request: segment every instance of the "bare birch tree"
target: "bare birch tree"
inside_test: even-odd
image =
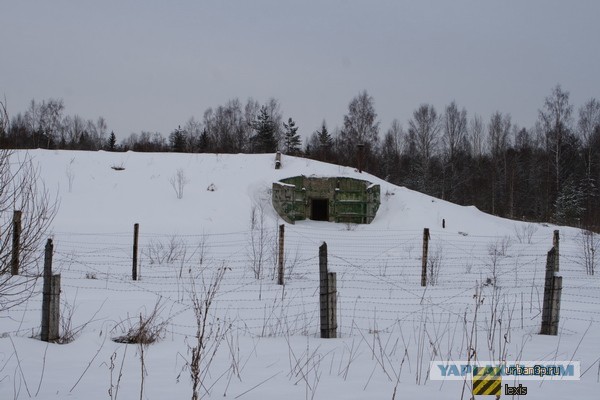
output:
[[[478,115],[474,115],[471,119],[469,123],[468,134],[471,142],[472,156],[475,158],[479,158],[483,155],[484,151],[484,140],[485,130],[482,117]]]
[[[448,198],[454,201],[454,192],[460,190],[456,166],[460,158],[467,153],[468,146],[467,135],[467,113],[465,107],[460,111],[454,100],[448,105],[442,118],[443,131],[442,140],[443,151],[442,156],[444,163],[442,170],[443,179],[442,190],[442,198]]]
[[[569,103],[569,92],[563,90],[559,84],[553,88],[551,95],[545,98],[543,109],[539,110],[539,118],[546,140],[546,148],[551,157],[552,166],[554,170],[555,193],[559,193],[561,189],[561,185],[563,174],[562,150],[566,135],[570,132],[573,108]]]
[[[433,105],[423,104],[413,113],[413,117],[409,121],[409,139],[416,150],[418,162],[418,186],[421,191],[428,192],[430,188],[429,176],[430,162],[438,147],[441,127],[441,121]]]
[[[34,283],[40,271],[39,261],[43,255],[43,243],[58,208],[58,200],[53,198],[40,179],[39,170],[27,154],[14,152],[6,149],[0,149],[0,311],[9,309],[27,300],[32,292]],[[12,218],[14,209],[22,212],[21,232],[19,246],[19,275],[13,275],[11,270],[13,222]]]
[[[586,210],[587,214],[586,223],[589,223],[589,215],[591,211],[591,206],[592,198],[598,195],[597,183],[594,178],[594,160],[597,156],[594,150],[594,143],[597,134],[600,133],[600,102],[593,98],[582,106],[579,110],[578,130],[582,144],[585,161],[585,184]]]
[[[368,94],[365,90],[351,100],[348,106],[348,112],[344,117],[343,127],[339,136],[339,144],[340,156],[345,163],[352,165],[357,151],[357,145],[361,144],[364,145],[364,159],[367,169],[379,142],[379,123],[377,120],[377,114],[375,110],[373,97]]]

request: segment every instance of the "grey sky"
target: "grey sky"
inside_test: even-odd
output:
[[[64,99],[67,114],[78,114],[87,119],[103,116],[120,141],[132,132],[159,131],[166,135],[193,115],[201,121],[204,110],[236,97],[244,101],[250,96],[262,103],[272,96],[280,100],[284,118],[294,117],[304,135],[312,133],[325,118],[330,128],[340,125],[350,99],[364,89],[373,95],[383,134],[395,117],[405,126],[413,111],[423,102],[431,103],[440,111],[452,100],[487,120],[493,111],[509,112],[517,124],[528,127],[534,123],[544,98],[558,82],[571,93],[571,102],[577,107],[591,97],[600,97],[600,1],[352,1],[16,1],[0,1],[0,95],[6,96],[11,114],[25,110],[32,97],[40,101],[51,97]]]

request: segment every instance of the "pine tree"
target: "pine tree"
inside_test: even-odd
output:
[[[255,121],[252,126],[256,133],[252,139],[253,151],[256,153],[271,153],[277,151],[277,142],[275,136],[275,125],[268,113],[267,107],[263,106],[257,116]]]
[[[183,131],[180,126],[172,132],[169,137],[169,141],[173,152],[184,152],[186,148],[187,136],[184,130]]]
[[[300,136],[297,132],[298,128],[290,117],[287,124],[283,122],[284,131],[284,144],[285,154],[291,155],[295,155],[300,152],[301,144],[301,140]]]
[[[333,139],[329,133],[327,129],[325,121],[322,121],[321,131],[316,131],[318,144],[318,149],[314,149],[318,155],[319,160],[327,161],[330,158],[331,150],[333,146]]]
[[[320,131],[317,131],[317,136],[319,141],[319,145],[323,148],[330,148],[333,144],[333,140],[327,129],[325,121],[323,121],[322,126]]]
[[[311,158],[312,154],[312,145],[311,147],[310,143],[307,143],[305,147],[304,153],[304,157],[309,158]]]
[[[108,142],[109,151],[115,151],[116,149],[116,136],[113,131],[112,133],[111,131]]]
[[[576,186],[573,182],[569,180],[563,186],[555,201],[555,222],[562,224],[572,224],[578,222],[585,210],[583,203],[584,196],[582,190]]]
[[[198,149],[200,153],[204,153],[208,151],[210,147],[210,138],[208,132],[205,128],[202,132],[198,140]]]

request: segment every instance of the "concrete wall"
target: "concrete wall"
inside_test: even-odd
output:
[[[373,220],[380,205],[380,187],[367,181],[358,179],[338,177],[315,177],[297,176],[284,179],[278,182],[273,183],[272,200],[275,209],[284,220],[291,223],[298,220],[310,219],[313,214],[312,205],[312,199],[327,199],[329,222],[369,223]]]

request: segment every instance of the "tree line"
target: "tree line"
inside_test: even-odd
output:
[[[27,110],[8,119],[8,113],[3,112],[4,123],[0,123],[0,143],[3,148],[33,148],[157,152],[230,153],[268,153],[277,151],[342,165],[355,166],[391,182],[462,205],[473,205],[483,211],[504,217],[534,221],[547,221],[584,227],[596,230],[600,229],[599,183],[600,179],[600,102],[593,97],[577,109],[569,101],[569,92],[556,85],[544,100],[533,127],[521,127],[513,121],[509,113],[495,112],[486,121],[480,115],[470,115],[454,101],[439,111],[431,103],[418,106],[404,126],[395,119],[387,130],[382,131],[378,120],[373,97],[364,91],[351,99],[341,125],[330,131],[325,121],[302,142],[298,125],[291,117],[284,119],[279,102],[273,98],[262,104],[251,98],[244,103],[236,99],[206,110],[200,120],[193,117],[165,136],[158,132],[132,133],[118,144],[114,131],[109,134],[104,117],[92,120],[66,115],[63,100],[49,99],[39,103],[32,100]]]

